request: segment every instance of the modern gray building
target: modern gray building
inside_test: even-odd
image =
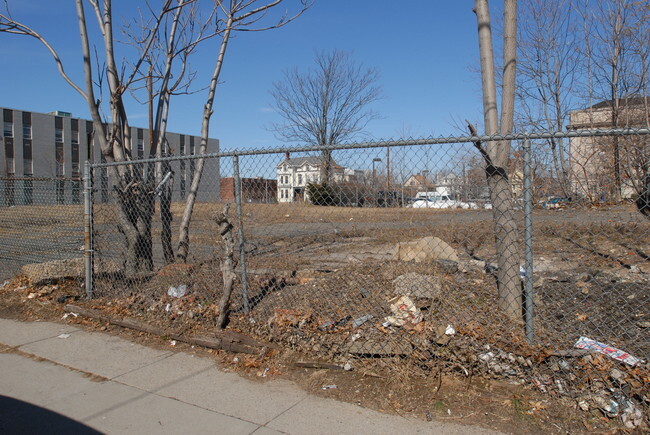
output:
[[[94,140],[92,121],[75,118],[69,113],[59,111],[47,114],[24,111],[0,107],[3,118],[0,178],[0,206],[43,204],[73,204],[82,202],[82,182],[84,161],[100,162],[102,158],[98,140]],[[198,197],[199,201],[219,199],[219,159],[208,159],[205,163],[203,175]],[[189,190],[195,166],[196,160],[182,160],[172,162],[174,190],[174,200],[182,200]],[[166,133],[167,140],[173,155],[193,155],[198,152],[200,137],[175,133]],[[149,157],[149,129],[132,127],[131,132],[134,142],[133,159]],[[105,171],[100,170],[100,174],[95,174],[95,191],[99,193],[99,201],[108,200],[109,183]],[[219,140],[209,139],[207,153],[219,152]]]

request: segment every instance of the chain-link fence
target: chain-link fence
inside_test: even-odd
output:
[[[38,263],[50,262],[50,272],[41,267],[33,267],[28,270],[36,281],[45,280],[53,268],[65,268],[71,277],[76,277],[83,281],[84,273],[83,251],[84,243],[82,181],[59,178],[40,178],[28,177],[20,178],[8,177],[0,179],[0,263],[0,279],[5,280],[15,275],[22,266]]]
[[[449,371],[465,375],[484,374],[532,385],[550,394],[576,396],[581,407],[598,407],[632,420],[647,403],[650,311],[650,225],[648,205],[650,181],[649,129],[581,131],[506,136],[413,139],[326,147],[236,151],[205,156],[172,157],[124,163],[91,165],[87,179],[87,226],[88,294],[142,320],[176,331],[214,329],[218,316],[227,310],[229,327],[321,359],[361,366],[409,367],[419,373]],[[80,241],[82,206],[54,206],[47,208],[53,220],[74,216],[77,245]],[[512,140],[512,151],[506,163],[486,161],[488,147],[502,139]],[[53,249],[62,244],[43,237],[37,240]],[[20,207],[1,209],[8,216]],[[227,306],[223,296],[232,290]]]

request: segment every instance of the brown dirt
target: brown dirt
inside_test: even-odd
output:
[[[263,381],[276,378],[293,380],[312,394],[357,404],[364,407],[412,418],[429,419],[481,426],[511,433],[614,433],[618,430],[615,421],[603,418],[598,411],[587,414],[575,409],[575,401],[569,398],[542,394],[523,386],[478,375],[466,377],[440,371],[425,376],[407,360],[398,371],[379,360],[355,360],[353,371],[306,369],[293,366],[296,361],[313,360],[306,354],[290,350],[270,352],[261,358],[254,355],[237,355],[200,348],[181,343],[172,346],[169,339],[113,326],[94,320],[69,316],[65,322],[89,329],[116,335],[156,348],[188,352],[217,359],[224,370],[235,371],[252,380]],[[56,301],[62,296],[79,294],[81,289],[75,281],[67,281],[51,286],[32,287],[24,279],[16,278],[0,290],[0,317],[27,321],[44,320],[62,322],[63,304]],[[134,313],[121,304],[106,300],[88,301],[81,299],[74,303],[101,309],[106,315],[121,316]],[[30,299],[28,295],[45,289],[48,294]],[[199,325],[192,328],[195,332],[200,330],[207,331],[208,327]],[[327,385],[337,385],[334,389],[322,389]]]

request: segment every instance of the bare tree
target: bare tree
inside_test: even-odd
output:
[[[475,144],[485,161],[485,171],[492,201],[498,268],[498,295],[499,307],[510,319],[520,319],[522,312],[521,288],[519,276],[519,254],[517,246],[517,228],[512,203],[512,195],[508,178],[507,168],[510,151],[510,141],[490,141],[485,145],[479,142]],[[487,0],[475,0],[474,10],[477,16],[482,80],[485,131],[486,135],[507,134],[512,132],[514,121],[514,105],[516,70],[516,0],[504,0],[503,80],[501,106],[501,118],[499,122],[490,15]],[[476,136],[476,129],[470,124],[470,132]]]
[[[354,139],[373,120],[378,118],[378,114],[370,109],[369,105],[381,97],[381,88],[377,86],[378,72],[372,68],[366,68],[352,60],[349,53],[336,50],[330,53],[320,52],[315,55],[315,68],[303,73],[296,68],[286,72],[283,80],[275,83],[271,92],[277,113],[283,118],[282,122],[274,125],[273,129],[278,139],[290,142],[299,142],[326,147]],[[332,151],[325,148],[322,152],[323,167],[322,172],[322,182],[331,182]]]
[[[202,155],[206,153],[209,135],[210,121],[213,111],[215,95],[228,45],[233,32],[242,31],[260,31],[280,28],[297,18],[310,7],[314,0],[299,0],[301,5],[298,11],[290,17],[286,11],[278,19],[272,19],[270,24],[263,22],[271,10],[276,9],[282,4],[283,0],[276,0],[266,3],[260,0],[216,0],[216,4],[223,17],[219,19],[218,23],[221,39],[215,65],[207,91],[207,96],[204,108],[201,126],[201,139],[198,154]],[[179,242],[177,253],[177,258],[182,261],[186,261],[189,251],[189,230],[192,213],[202,175],[205,159],[201,158],[197,161],[188,197],[180,225]]]
[[[579,74],[578,44],[575,20],[576,16],[571,0],[563,0],[550,2],[542,0],[531,0],[524,3],[520,11],[518,71],[517,80],[521,122],[527,131],[562,131],[567,124],[572,101],[575,95],[571,92]],[[571,190],[567,160],[567,144],[563,138],[550,138],[545,140],[547,146],[550,151],[554,172],[562,192],[566,196],[571,196]]]

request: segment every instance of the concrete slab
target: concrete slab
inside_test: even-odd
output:
[[[55,337],[63,333],[69,333],[79,331],[74,326],[47,322],[22,322],[0,318],[0,342],[9,346],[19,346],[37,341]]]
[[[287,432],[282,432],[269,428],[265,426],[260,426],[257,430],[252,433],[251,435],[280,435],[287,434]]]
[[[80,330],[72,333],[67,339],[51,338],[21,346],[21,350],[55,362],[111,379],[134,370],[144,367],[171,355],[170,352],[156,350],[139,345],[114,336],[89,333]]]
[[[115,382],[109,381],[92,387],[84,391],[48,404],[47,408],[64,415],[74,415],[77,421],[106,433],[150,433],[154,434],[167,433],[211,433],[218,432],[231,434],[249,434],[256,430],[259,426],[250,422],[224,415],[176,400],[156,395],[149,392]]]
[[[114,434],[120,433],[131,434],[151,434],[158,435],[162,433],[174,434],[197,433],[250,434],[258,428],[256,424],[217,413],[175,400],[154,395],[147,395],[128,404],[111,410],[103,415],[95,417],[84,423],[92,427],[99,428],[102,432]]]
[[[454,435],[477,434],[487,434],[496,433],[478,428],[445,423],[429,422],[408,419],[385,414],[350,404],[312,396],[307,398],[266,425],[267,427],[293,434],[309,435],[332,434],[386,433],[415,434],[445,434]]]
[[[114,378],[115,381],[147,391],[157,392],[166,387],[170,387],[177,383],[184,383],[187,379],[210,370],[216,370],[216,365],[213,359],[196,357],[183,353],[176,353],[171,356],[158,361],[153,364],[141,369],[138,369]]]
[[[176,399],[228,415],[244,419],[262,425],[273,419],[293,406],[308,395],[293,384],[287,381],[278,380],[262,383],[253,382],[232,373],[225,373],[218,368],[205,370],[180,382],[172,383],[156,390],[157,394]],[[132,373],[136,376],[141,376],[146,379],[157,375],[158,363]]]
[[[94,382],[80,374],[60,366],[45,361],[35,361],[19,355],[5,353],[0,355],[0,394],[12,397],[42,406],[51,401],[55,401],[80,392],[91,387]]]

